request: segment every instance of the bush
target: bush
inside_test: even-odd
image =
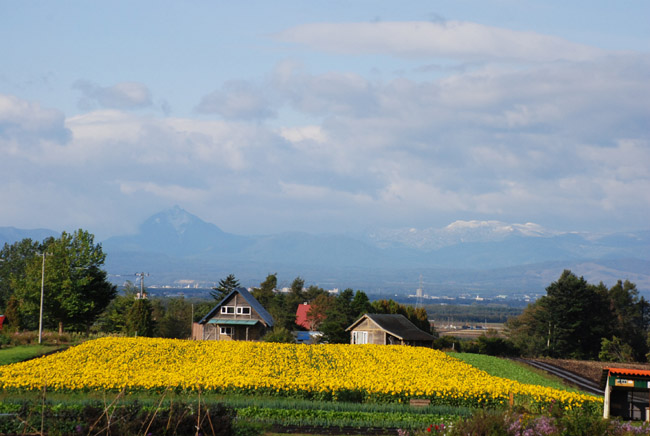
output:
[[[263,335],[262,341],[268,342],[281,343],[295,343],[295,338],[291,332],[287,329],[283,327],[274,327],[273,329],[264,336]]]
[[[483,410],[479,410],[469,418],[456,423],[448,434],[451,436],[463,436],[467,435],[478,436],[502,436],[508,434],[508,425],[504,415],[505,414],[492,411]]]

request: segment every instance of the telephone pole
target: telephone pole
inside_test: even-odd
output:
[[[146,293],[144,290],[144,278],[145,276],[149,276],[149,273],[146,273],[142,272],[140,273],[135,273],[135,277],[136,276],[140,277],[140,292],[136,294],[136,299],[146,299],[147,297]]]

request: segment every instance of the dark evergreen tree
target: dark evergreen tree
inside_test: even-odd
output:
[[[239,282],[233,274],[229,274],[226,278],[219,281],[219,285],[211,290],[210,294],[215,300],[219,302],[231,292],[240,286]]]

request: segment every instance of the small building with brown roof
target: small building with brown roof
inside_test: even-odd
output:
[[[351,332],[351,344],[369,344],[392,345],[407,345],[431,347],[435,338],[430,334],[421,330],[407,319],[405,316],[398,314],[365,314],[345,330]]]

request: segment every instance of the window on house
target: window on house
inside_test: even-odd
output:
[[[221,309],[221,314],[234,314],[235,312],[235,307],[233,306],[222,306]]]
[[[366,331],[353,331],[353,343],[356,344],[367,344],[368,342],[368,332]]]
[[[221,327],[220,330],[220,334],[222,335],[226,335],[231,336],[232,334],[232,327]]]
[[[239,314],[250,315],[251,311],[251,308],[247,306],[238,306],[236,309],[236,313]]]

